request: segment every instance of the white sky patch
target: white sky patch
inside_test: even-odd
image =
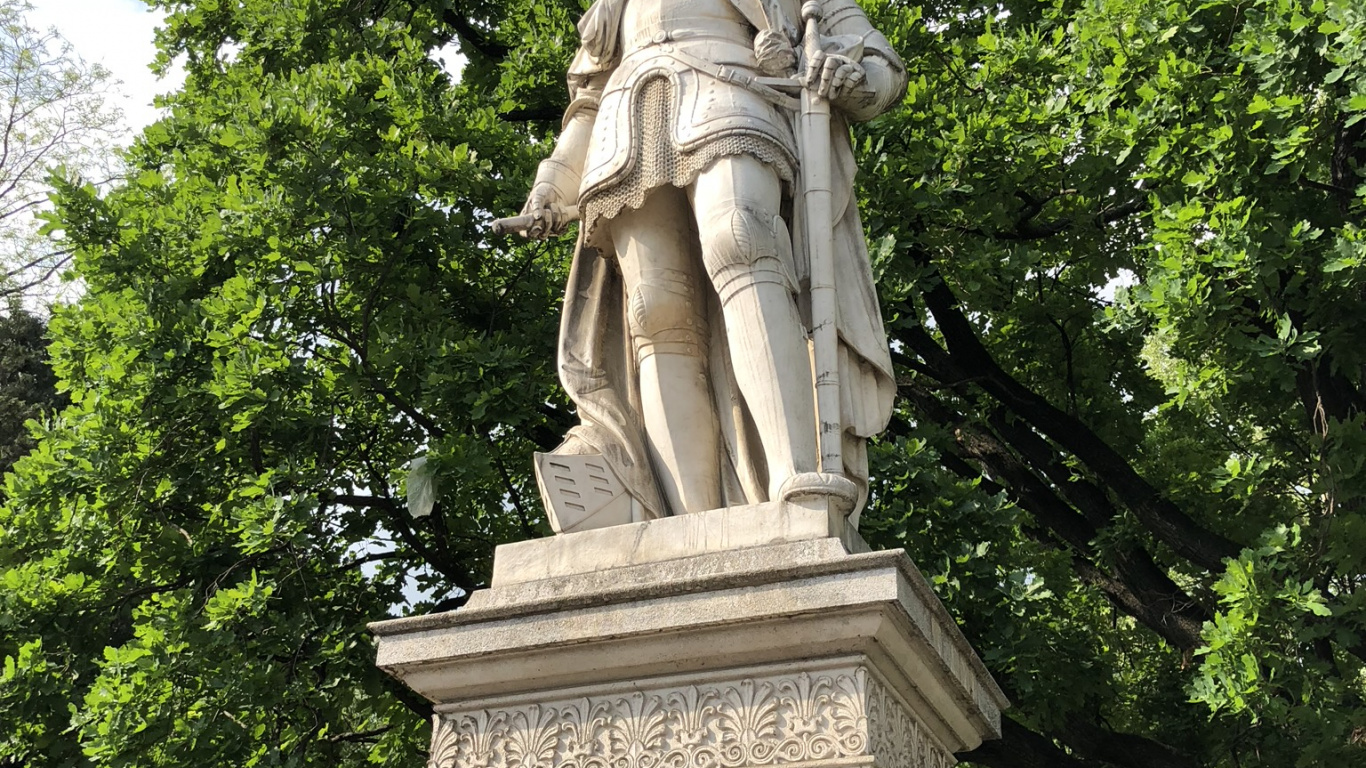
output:
[[[1138,275],[1129,269],[1121,268],[1096,294],[1098,298],[1107,303],[1113,303],[1118,290],[1122,288],[1128,288],[1138,284]]]
[[[119,83],[116,92],[118,105],[124,110],[127,127],[136,133],[158,118],[160,113],[152,104],[154,96],[177,90],[184,80],[184,71],[176,64],[163,80],[151,72],[150,65],[155,56],[154,33],[164,17],[161,12],[150,9],[140,0],[31,0],[33,9],[29,16],[30,23],[38,29],[56,28],[59,34],[71,43],[76,53],[87,62],[98,62],[108,69]],[[459,52],[458,43],[452,43],[431,53],[454,81],[458,83],[467,59]],[[231,59],[238,51],[231,49],[227,53]]]
[[[391,616],[398,617],[412,614],[416,606],[420,603],[436,601],[442,597],[457,597],[463,592],[456,587],[448,594],[440,595],[435,588],[422,589],[417,582],[420,576],[430,577],[434,572],[430,567],[425,564],[405,574],[401,590],[405,601],[391,605],[389,611]],[[369,556],[385,555],[397,551],[397,546],[392,536],[387,530],[380,526],[373,537],[351,544],[347,551],[347,557],[361,560]],[[363,562],[360,566],[361,573],[368,579],[376,578],[380,567],[379,562]]]
[[[456,77],[467,62],[467,58],[461,53],[458,41],[453,39],[450,43],[434,51],[432,55],[449,73]]]
[[[454,39],[443,47],[432,52],[431,56],[450,77],[453,83],[459,83],[468,59],[460,52],[458,40]]]
[[[150,71],[150,65],[156,54],[153,38],[156,27],[161,23],[163,15],[150,9],[140,0],[31,0],[33,8],[28,17],[31,25],[40,30],[53,28],[72,45],[74,52],[87,62],[102,64],[119,83],[115,89],[115,103],[122,108],[128,129],[137,132],[158,118],[160,112],[151,105],[155,95],[178,90],[185,76],[178,65],[162,80]]]

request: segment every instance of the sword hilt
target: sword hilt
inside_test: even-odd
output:
[[[802,41],[803,66],[804,72],[797,78],[805,82],[808,78],[819,77],[819,73],[810,71],[812,64],[818,59],[823,52],[822,38],[819,26],[823,16],[823,8],[819,0],[808,0],[802,5],[801,14],[805,22],[805,26]],[[813,88],[818,81],[813,81],[806,87]]]
[[[820,50],[820,40],[819,23],[823,17],[823,9],[821,3],[816,0],[808,0],[802,5],[801,15],[805,23],[805,33],[803,39],[804,46],[807,50],[808,56],[816,51]]]

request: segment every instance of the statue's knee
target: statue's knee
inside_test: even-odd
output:
[[[778,283],[794,293],[796,289],[791,240],[782,217],[744,206],[738,206],[725,218],[712,224],[703,235],[702,249],[705,266],[722,302],[726,302],[741,290],[763,283]]]
[[[704,354],[706,329],[704,316],[701,311],[701,294],[691,275],[677,270],[660,269],[644,271],[640,282],[632,292],[628,304],[629,325],[638,356],[643,357],[656,353],[668,353],[698,356]]]

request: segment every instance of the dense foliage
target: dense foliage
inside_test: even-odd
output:
[[[9,471],[15,462],[34,448],[34,441],[26,425],[31,420],[44,418],[66,403],[56,390],[56,378],[48,363],[44,321],[12,302],[7,310],[0,311],[0,476]],[[4,500],[3,491],[0,487],[0,503]]]
[[[962,757],[983,766],[1359,766],[1365,759],[1366,435],[1363,431],[1366,287],[1366,13],[1355,0],[1016,0],[997,4],[866,2],[911,67],[911,90],[901,108],[856,130],[867,225],[903,394],[892,429],[874,448],[875,494],[864,532],[876,545],[907,547],[1014,701],[1004,738]],[[105,193],[71,184],[60,191],[61,218],[88,294],[52,318],[54,366],[72,403],[8,480],[0,533],[0,765],[418,765],[425,745],[424,705],[375,670],[364,623],[392,612],[446,609],[486,581],[494,544],[544,533],[528,459],[574,421],[553,380],[553,336],[570,243],[525,244],[491,239],[482,222],[519,207],[529,173],[554,138],[579,3],[546,0],[156,0],[170,12],[161,61],[187,56],[188,81],[129,151],[130,181]],[[406,466],[425,455],[441,485],[435,514],[414,521],[402,504]]]

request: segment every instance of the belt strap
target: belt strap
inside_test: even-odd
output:
[[[712,63],[684,51],[672,50],[669,55],[692,68],[716,79],[742,87],[750,91],[781,108],[796,112],[801,106],[798,98],[783,93],[768,85],[761,82],[754,75],[729,67]]]

